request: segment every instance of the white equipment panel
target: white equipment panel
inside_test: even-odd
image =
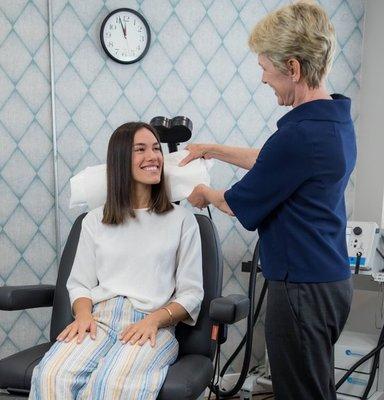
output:
[[[346,231],[346,236],[349,260],[351,270],[354,271],[359,257],[360,259],[360,269],[359,273],[370,274],[374,272],[374,264],[375,254],[378,243],[380,231],[378,225],[374,222],[370,222],[348,221]]]

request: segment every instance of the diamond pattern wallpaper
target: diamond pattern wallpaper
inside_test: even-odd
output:
[[[48,27],[48,11],[46,1],[3,1],[0,6],[0,183],[0,285],[20,285],[46,283],[54,283],[56,278],[56,256],[57,252],[55,236],[54,201],[54,184],[52,146],[52,122]],[[37,310],[6,312],[0,311],[0,358],[44,341],[49,333],[50,310],[45,309]]]
[[[65,243],[71,225],[81,209],[69,210],[70,177],[87,166],[105,162],[107,144],[112,131],[122,123],[133,120],[149,121],[155,115],[169,116],[186,115],[193,121],[194,129],[192,140],[196,142],[216,142],[232,145],[260,147],[275,129],[277,120],[289,109],[278,108],[273,92],[260,82],[261,73],[256,58],[247,48],[247,39],[253,25],[268,12],[288,2],[276,0],[107,0],[52,0],[53,14],[53,66],[50,62],[47,1],[3,0],[0,5],[0,214],[0,285],[54,283],[57,271],[57,257],[62,251],[55,241],[55,222],[60,227],[61,246]],[[364,0],[321,0],[336,28],[338,43],[334,66],[328,81],[331,91],[345,94],[353,99],[353,118],[357,122],[364,7]],[[109,59],[103,51],[99,39],[99,32],[102,21],[111,10],[122,7],[134,8],[144,15],[150,25],[152,40],[148,54],[138,64],[122,65]],[[237,221],[214,210],[212,214],[218,229],[224,254],[224,294],[246,292],[248,274],[241,272],[241,262],[250,260],[256,239],[255,234],[244,230]],[[0,312],[0,358],[48,339],[49,331],[49,310],[30,310],[22,312]],[[217,161],[212,171],[212,186],[225,189],[241,177],[245,172]],[[59,220],[55,221],[52,122],[54,114],[57,130],[58,162]],[[245,322],[230,329],[228,341],[224,348],[224,357],[232,352],[244,333]],[[262,322],[256,329],[255,358],[262,359]],[[354,177],[346,192],[349,216],[353,208]],[[55,110],[51,106],[50,67],[54,68]]]

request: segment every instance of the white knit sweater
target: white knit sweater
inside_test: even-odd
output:
[[[103,206],[93,210],[84,218],[78,246],[72,270],[67,283],[71,304],[79,297],[89,297],[94,304],[120,295],[126,296],[137,310],[146,313],[153,312],[173,300],[183,306],[191,317],[184,322],[193,326],[196,322],[203,297],[201,243],[198,225],[193,213],[180,206],[174,204],[174,209],[164,214],[149,213],[147,209],[135,210],[136,218],[130,218],[122,225],[107,225],[102,223]]]

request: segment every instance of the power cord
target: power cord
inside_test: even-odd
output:
[[[368,396],[374,382],[375,377],[379,363],[380,352],[384,346],[384,325],[382,327],[378,341],[377,346],[353,365],[344,375],[337,383],[335,387],[337,391],[341,386],[356,369],[365,362],[371,358],[374,357],[372,364],[368,381],[364,392],[360,400],[367,400]]]
[[[375,352],[375,353],[371,368],[369,379],[366,387],[362,397],[361,400],[366,400],[373,384],[376,374],[379,363],[379,359],[380,351]],[[379,345],[384,342],[384,329],[382,329],[380,335],[378,342],[378,346]]]
[[[260,294],[258,303],[254,315],[253,322],[253,326],[255,325],[258,319],[264,299],[267,291],[268,286],[268,282],[269,281],[265,280]],[[228,368],[233,361],[238,355],[243,347],[246,341],[246,335],[245,335],[238,346],[234,352],[230,357],[224,366],[221,372],[220,371],[220,376],[223,377]],[[251,371],[257,367],[253,367],[249,372],[253,372]]]
[[[356,369],[361,365],[372,357],[377,353],[378,353],[378,355],[384,346],[384,341],[381,342],[381,343],[370,352],[354,364],[344,375],[338,382],[335,386],[336,390],[338,390],[341,386]]]
[[[232,398],[241,388],[247,376],[252,352],[253,334],[253,328],[258,319],[268,286],[268,281],[265,279],[263,285],[255,312],[254,313],[255,303],[255,297],[257,273],[262,270],[258,268],[259,256],[259,239],[256,244],[251,264],[250,277],[249,282],[248,293],[250,300],[250,307],[247,319],[247,332],[240,343],[223,368],[220,373],[220,345],[219,341],[216,350],[216,359],[214,368],[214,372],[211,383],[209,387],[210,388],[208,400],[210,400],[213,392],[216,396],[216,399],[225,398]],[[240,352],[244,345],[246,344],[244,359],[239,378],[233,388],[227,391],[220,389],[220,378],[222,378],[230,365]],[[212,214],[208,205],[207,210],[210,218],[212,221]]]
[[[212,216],[211,211],[209,206],[207,206],[208,214],[210,219],[212,220]]]
[[[248,291],[250,299],[250,306],[248,314],[247,323],[247,332],[245,336],[245,342],[246,346],[244,355],[244,359],[240,375],[234,387],[227,391],[221,389],[219,392],[221,397],[226,398],[231,397],[239,391],[244,383],[248,373],[250,361],[251,360],[253,337],[254,316],[255,296],[255,291],[257,278],[257,274],[259,255],[259,241],[257,241],[254,252],[252,260],[252,265],[250,277],[249,282],[249,287]]]
[[[220,368],[220,347],[221,345],[219,341],[218,342],[216,347],[215,362],[214,370],[211,382],[209,386],[209,391],[208,400],[212,399],[211,398],[212,393],[214,393],[217,400],[220,400],[219,378],[219,376],[218,372]]]
[[[362,254],[363,253],[359,251],[359,252],[356,253],[356,259],[355,268],[355,272],[353,273],[358,274],[359,274],[361,258]]]

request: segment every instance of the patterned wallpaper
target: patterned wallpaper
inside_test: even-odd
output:
[[[46,1],[21,1],[2,1],[0,5],[0,178],[0,285],[15,285],[49,283],[54,283],[56,278],[56,250],[54,208],[54,184],[52,148],[52,121],[48,32],[48,14]],[[49,334],[50,309],[6,312],[0,311],[0,357],[4,356],[45,341]]]
[[[186,114],[194,123],[193,142],[216,142],[234,145],[260,147],[275,129],[276,121],[288,110],[277,107],[273,93],[260,82],[261,73],[256,58],[247,48],[247,37],[253,25],[269,11],[288,2],[275,0],[177,0],[107,1],[53,0],[54,61],[56,96],[56,114],[59,176],[60,236],[63,245],[73,221],[82,210],[69,210],[69,178],[86,166],[105,162],[107,141],[118,124],[131,120],[148,120],[157,115],[173,116]],[[0,169],[0,225],[0,284],[14,284],[54,282],[56,273],[56,255],[60,250],[55,247],[54,197],[50,92],[47,5],[45,0],[25,1],[3,0],[0,5]],[[363,0],[321,0],[336,28],[338,39],[336,59],[329,80],[330,91],[343,93],[353,98],[353,118],[357,119],[364,7]],[[152,42],[148,54],[141,62],[131,65],[119,65],[106,57],[99,42],[100,24],[109,11],[120,7],[134,8],[145,16],[151,28]],[[255,242],[255,234],[246,231],[233,219],[214,211],[213,217],[218,229],[224,253],[224,294],[247,291],[248,274],[241,273],[241,261],[250,260]],[[48,337],[49,314],[44,310],[29,310],[22,312],[0,312],[0,358],[44,340]],[[217,161],[212,171],[213,187],[227,188],[245,172]],[[230,329],[228,341],[224,348],[224,356],[230,354],[243,336],[245,322]],[[262,358],[262,322],[256,330],[255,358]],[[353,207],[354,178],[352,178],[346,193],[349,215]]]

